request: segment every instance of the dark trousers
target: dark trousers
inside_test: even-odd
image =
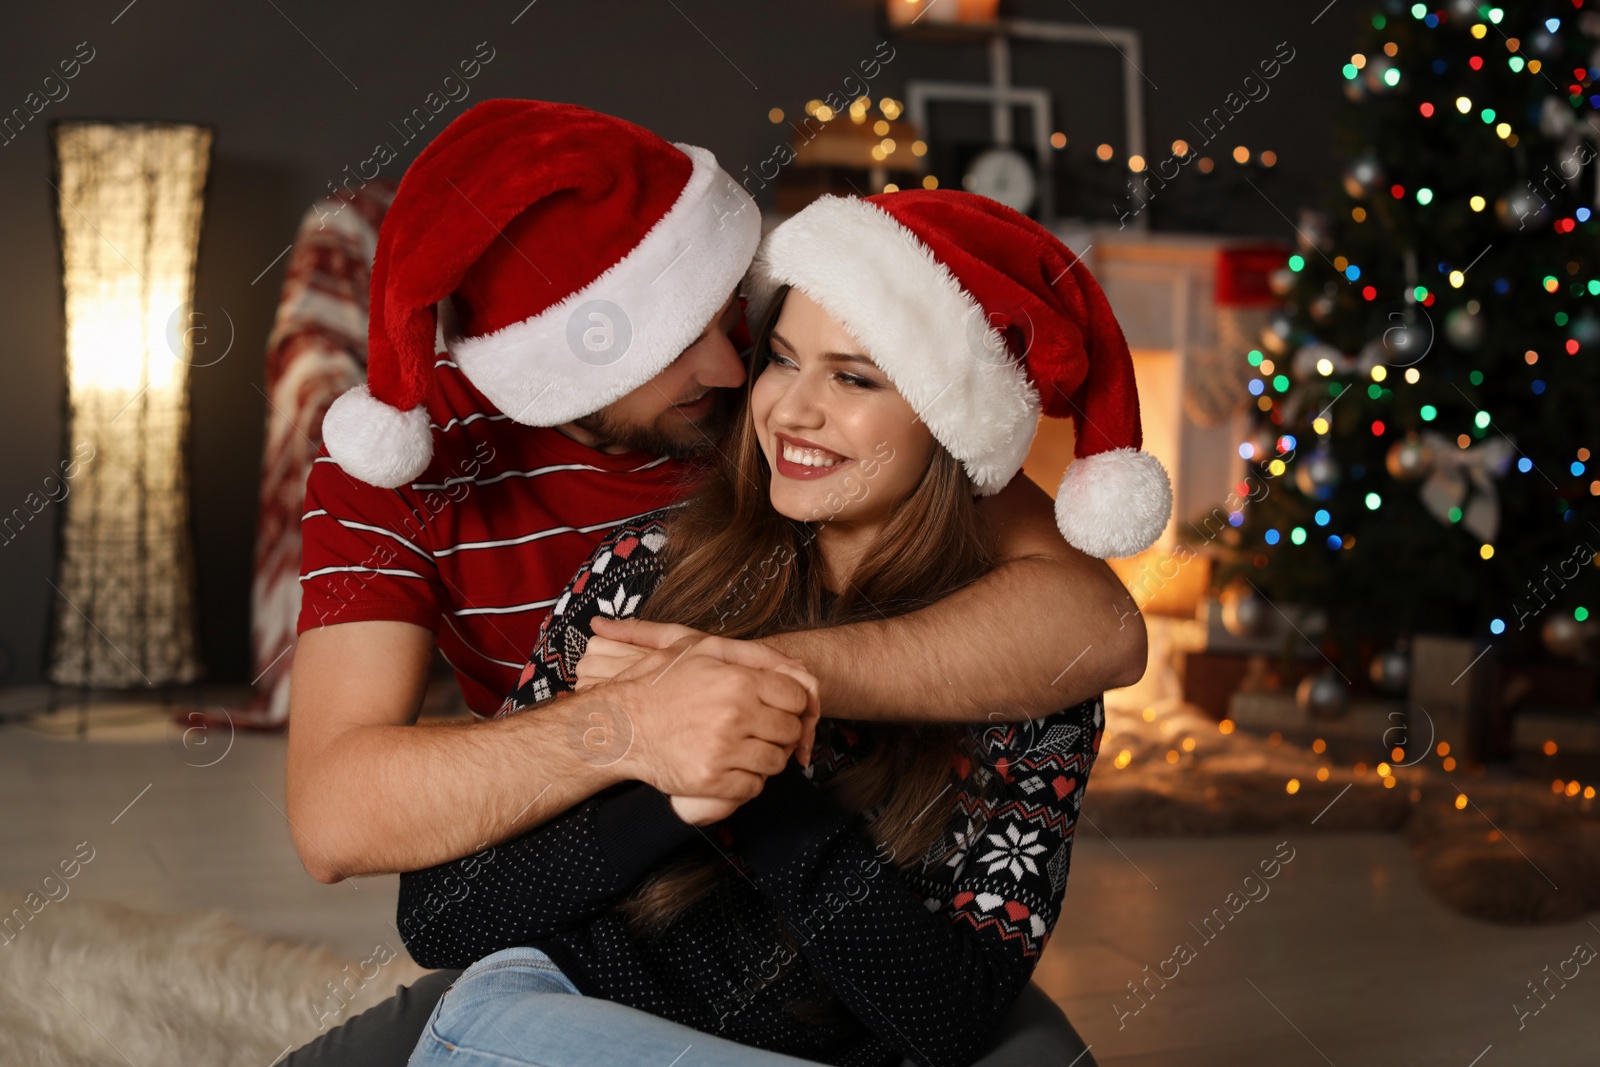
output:
[[[437,1003],[461,971],[443,970],[428,974],[408,987],[397,987],[396,995],[339,1025],[286,1057],[282,1067],[404,1067]],[[1029,982],[982,1056],[974,1062],[973,1067],[1095,1067],[1095,1062],[1059,1007],[1036,984]],[[904,1067],[916,1067],[907,1059]]]

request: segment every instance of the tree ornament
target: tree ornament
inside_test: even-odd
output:
[[[1300,223],[1297,228],[1297,244],[1302,252],[1319,252],[1330,244],[1332,239],[1330,220],[1325,212],[1309,209],[1303,209],[1300,214]]]
[[[1572,107],[1564,98],[1552,95],[1544,98],[1538,113],[1539,132],[1552,140],[1560,140],[1572,132],[1578,123]]]
[[[1291,318],[1285,313],[1280,313],[1273,316],[1263,329],[1261,336],[1262,344],[1275,356],[1280,356],[1288,351],[1289,341],[1293,331]]]
[[[1341,471],[1338,463],[1328,448],[1324,445],[1318,447],[1310,456],[1296,465],[1295,480],[1297,486],[1303,494],[1316,500],[1323,501],[1331,498],[1341,478]]]
[[[1409,367],[1419,362],[1431,348],[1433,337],[1432,321],[1421,314],[1414,307],[1407,307],[1402,310],[1392,309],[1385,314],[1369,319],[1369,327],[1379,331],[1360,353],[1359,365],[1364,374],[1379,364],[1397,367]]]
[[[1600,319],[1593,311],[1585,310],[1573,323],[1571,329],[1571,337],[1584,347],[1590,347],[1600,342]]]
[[[1551,210],[1547,202],[1525,185],[1512,187],[1495,202],[1496,218],[1503,228],[1514,231],[1541,227],[1549,221]]]
[[[1559,54],[1562,48],[1562,44],[1559,37],[1542,26],[1524,39],[1523,44],[1525,50],[1544,59],[1549,59]]]
[[[1381,94],[1390,91],[1398,81],[1398,77],[1392,83],[1388,77],[1389,72],[1397,69],[1397,65],[1387,56],[1370,57],[1363,69],[1362,74],[1366,89],[1372,94]]]
[[[1298,707],[1312,718],[1326,720],[1339,719],[1347,713],[1349,705],[1349,689],[1343,679],[1332,670],[1324,670],[1307,676],[1301,680],[1296,691],[1296,702]]]
[[[1434,460],[1433,447],[1413,433],[1392,445],[1386,457],[1386,467],[1392,478],[1402,481],[1411,481],[1421,478],[1432,467]]]
[[[1223,627],[1232,635],[1237,637],[1260,636],[1270,632],[1272,608],[1248,583],[1237,583],[1227,587],[1220,596]]]
[[[1541,639],[1544,646],[1552,655],[1565,659],[1576,659],[1583,653],[1589,630],[1569,613],[1562,612],[1552,615],[1541,628]]]
[[[1445,322],[1445,331],[1448,338],[1456,347],[1466,351],[1473,351],[1480,347],[1484,338],[1486,323],[1478,302],[1474,300],[1464,306],[1453,309],[1447,314]]]
[[[1383,170],[1375,155],[1369,154],[1357,158],[1349,165],[1344,174],[1344,189],[1354,199],[1364,199],[1382,182]]]
[[[1397,648],[1381,652],[1373,656],[1369,664],[1369,676],[1374,685],[1382,692],[1393,696],[1405,692],[1410,680],[1411,667],[1409,657]]]

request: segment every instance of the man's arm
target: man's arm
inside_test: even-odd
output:
[[[901,616],[763,638],[762,642],[804,662],[820,683],[824,714],[883,720],[1004,721],[1041,717],[1111,689],[1135,684],[1144,673],[1148,648],[1144,621],[1130,595],[1106,563],[1067,545],[1057,528],[1051,499],[1025,475],[1016,476],[1004,490],[979,502],[994,529],[1001,565],[974,583],[929,606]]]
[[[299,638],[292,674],[287,776],[288,814],[295,843],[308,872],[328,884],[351,876],[418,869],[471,853],[550,819],[624,777],[617,764],[599,767],[583,760],[567,743],[567,715],[516,715],[487,722],[416,724],[427,681],[434,636],[424,627],[396,621],[364,621],[307,630]],[[565,700],[594,701],[592,694],[573,694]],[[583,714],[576,702],[568,712]]]
[[[540,825],[615,783],[638,779],[669,795],[743,801],[759,793],[766,776],[777,771],[802,737],[803,716],[815,716],[814,682],[772,649],[752,642],[712,641],[693,649],[662,651],[641,664],[642,676],[556,697],[522,713],[483,722],[416,725],[428,671],[433,636],[426,628],[396,621],[363,621],[307,630],[300,637],[293,668],[287,776],[288,818],[301,860],[314,877],[329,884],[354,875],[419,870],[462,857]]]

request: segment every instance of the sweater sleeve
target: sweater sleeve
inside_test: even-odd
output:
[[[414,960],[426,967],[462,967],[500,949],[530,942],[582,924],[607,911],[663,859],[700,835],[700,830],[676,817],[665,794],[644,782],[630,781],[614,785],[528,832],[468,857],[401,875],[397,927]],[[584,563],[551,610],[517,686],[498,713],[559,714],[560,697],[572,690],[595,615],[622,617],[634,614],[660,579],[666,510],[634,518],[611,532]]]
[[[971,728],[982,762],[968,781],[998,778],[998,799],[977,800],[964,788],[946,830],[956,847],[933,877],[897,869],[894,858],[863,836],[856,817],[839,808],[793,761],[726,821],[734,846],[812,965],[864,1026],[922,1067],[960,1067],[972,1061],[1027,983],[1059,914],[1076,817],[1103,728],[1103,708],[1098,698],[1038,720]]]
[[[677,818],[666,795],[644,782],[624,782],[599,794],[525,834],[471,856],[401,876],[397,927],[412,957],[423,967],[464,967],[498,950],[535,941],[587,922],[606,911],[662,859],[700,835],[696,827]]]
[[[582,565],[552,607],[541,626],[539,638],[512,692],[506,697],[496,717],[516,713],[576,688],[576,667],[593,635],[592,623],[596,617],[623,618],[635,616],[663,577],[668,518],[678,505],[669,506],[633,519],[612,530]]]

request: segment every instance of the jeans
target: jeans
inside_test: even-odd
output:
[[[463,972],[455,970],[440,970],[427,974],[409,986],[397,986],[396,995],[354,1016],[290,1054],[279,1067],[404,1067],[442,996]],[[1035,983],[1028,984],[973,1067],[1095,1067],[1095,1063],[1057,1005]]]
[[[507,1067],[508,1063],[538,1067],[609,1067],[614,1064],[671,1063],[678,1067],[814,1067],[812,1062],[730,1041],[612,1001],[584,997],[548,956],[536,948],[520,947],[499,951],[477,962],[460,975],[434,1009],[409,1060],[409,1067]],[[1059,1020],[1059,1028],[1044,1027],[1032,1035],[1018,1031],[1009,1015],[991,1051],[976,1062],[975,1067],[1028,1064],[1046,1067],[1094,1067],[1086,1049],[1058,1010],[1044,998]],[[1028,991],[1044,996],[1031,984]]]

